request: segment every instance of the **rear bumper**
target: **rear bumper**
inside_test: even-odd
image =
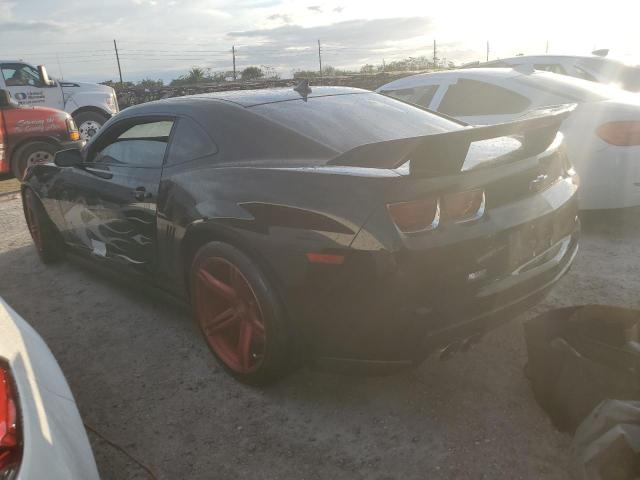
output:
[[[310,320],[306,340],[314,347],[314,357],[320,365],[345,366],[355,370],[372,367],[378,370],[419,363],[431,353],[446,345],[480,334],[516,316],[538,302],[569,269],[577,253],[580,225],[577,216],[577,200],[574,187],[568,182],[556,187],[557,196],[540,196],[539,210],[530,199],[515,209],[513,204],[499,212],[494,209],[492,219],[477,227],[483,235],[471,235],[462,240],[443,242],[425,250],[406,250],[392,253],[383,250],[354,253],[343,275],[316,276],[311,293],[302,297],[313,307],[303,315]],[[454,232],[456,240],[463,236],[460,232]]]
[[[562,257],[557,257],[546,265],[541,265],[542,270],[527,280],[506,279],[505,288],[491,296],[468,305],[474,311],[473,304],[479,313],[469,318],[444,316],[430,307],[418,306],[408,316],[416,323],[420,323],[425,326],[437,319],[439,323],[448,323],[448,326],[435,331],[430,331],[418,326],[412,330],[417,340],[413,347],[399,351],[396,359],[355,358],[322,356],[315,359],[316,365],[322,369],[352,373],[387,373],[419,364],[433,352],[447,345],[457,342],[461,344],[471,339],[480,337],[485,333],[513,319],[542,300],[556,283],[568,272],[578,251],[578,239],[576,234],[567,238],[566,251]],[[386,338],[389,342],[394,343],[394,338]],[[489,309],[483,311],[487,304]]]
[[[590,156],[581,159],[575,164],[580,176],[579,204],[581,210],[613,209],[640,206],[640,147],[618,147],[610,146],[603,149],[592,152]]]

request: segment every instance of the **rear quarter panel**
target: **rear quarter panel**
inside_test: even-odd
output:
[[[397,176],[388,170],[367,175],[354,169],[232,167],[216,168],[196,168],[179,166],[165,169],[158,196],[158,225],[159,251],[161,275],[173,285],[177,283],[184,289],[183,279],[175,276],[187,270],[190,262],[189,243],[194,232],[207,232],[206,237],[227,241],[254,255],[275,278],[287,283],[286,288],[302,283],[306,274],[306,252],[347,249],[381,197],[379,193],[390,176]]]

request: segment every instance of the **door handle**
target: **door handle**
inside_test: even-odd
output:
[[[141,186],[134,189],[132,193],[135,199],[139,201],[143,201],[143,200],[151,198],[152,196],[151,192],[147,192],[145,187]]]

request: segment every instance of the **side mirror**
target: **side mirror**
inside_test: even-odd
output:
[[[11,97],[10,93],[6,90],[1,90],[0,88],[0,108],[16,108],[19,104]]]
[[[80,149],[67,149],[59,151],[55,154],[54,161],[55,165],[62,167],[76,167],[80,165],[83,160]]]
[[[41,82],[43,86],[48,87],[55,86],[55,82],[50,79],[44,65],[38,65],[37,69],[39,73]]]

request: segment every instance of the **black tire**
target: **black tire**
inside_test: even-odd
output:
[[[265,275],[257,265],[244,253],[231,245],[220,242],[210,242],[201,247],[194,256],[190,272],[190,288],[191,300],[196,319],[204,338],[210,349],[224,369],[239,381],[252,385],[264,385],[274,382],[288,372],[290,364],[290,337],[285,319],[285,311],[279,298]],[[204,325],[205,318],[211,319],[215,311],[202,307],[203,297],[205,302],[227,301],[223,298],[217,299],[216,294],[204,287],[200,276],[202,269],[210,269],[212,264],[237,269],[242,277],[238,280],[242,288],[248,285],[251,293],[258,304],[249,302],[260,316],[263,327],[260,332],[259,347],[260,352],[259,361],[252,371],[242,372],[232,366],[232,362],[227,362],[214,345],[214,341]],[[240,325],[248,320],[246,312],[253,309],[247,306],[244,313],[231,314],[236,318],[241,317],[238,321]],[[236,339],[233,335],[235,323],[227,322],[229,326],[222,335]],[[250,340],[248,349],[255,358],[253,340]],[[238,331],[238,345],[240,345],[241,325]],[[234,308],[228,304],[221,309]],[[235,343],[234,339],[228,343]],[[234,285],[232,280],[229,284]],[[252,314],[247,315],[253,318]]]
[[[98,131],[94,127],[96,123],[101,127],[109,118],[107,115],[93,111],[85,111],[77,114],[73,116],[74,121],[80,133],[82,139],[88,141]],[[91,126],[89,129],[88,125]]]
[[[35,141],[22,146],[13,154],[12,170],[15,177],[19,180],[23,179],[26,170],[30,164],[40,163],[44,163],[52,161],[58,148],[54,145],[43,141]]]
[[[64,256],[64,244],[58,231],[49,218],[39,200],[35,194],[31,189],[26,189],[23,195],[23,206],[26,222],[38,253],[43,263],[47,264],[51,264],[61,260]]]

